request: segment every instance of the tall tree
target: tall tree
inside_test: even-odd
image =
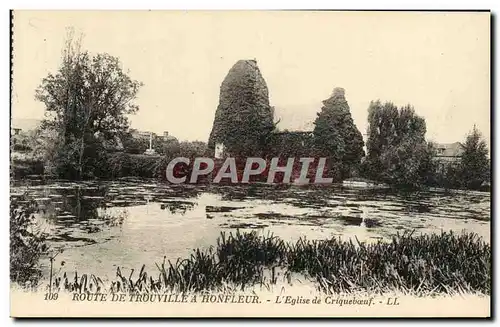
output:
[[[368,111],[368,121],[367,158],[364,164],[364,174],[369,178],[403,186],[418,186],[429,182],[434,166],[432,159],[434,154],[434,148],[425,141],[426,126],[425,120],[416,114],[414,108],[408,105],[398,109],[394,104],[387,102],[383,104],[379,101],[371,101]]]
[[[474,189],[479,188],[484,181],[488,180],[490,168],[487,145],[478,129],[474,125],[473,129],[466,138],[465,143],[462,145],[463,151],[460,162],[460,179],[464,187]]]
[[[272,131],[274,127],[272,109],[269,103],[268,89],[255,60],[239,60],[230,70],[222,83],[220,91],[219,104],[216,111],[213,127],[210,136],[208,146],[213,149],[216,143],[223,143],[228,152],[234,156],[253,156],[260,155],[266,151],[270,141]]]
[[[370,103],[368,110],[368,128],[367,132],[368,136],[367,143],[367,155],[368,159],[374,160],[380,157],[384,148],[388,147],[393,142],[396,128],[395,124],[398,118],[398,108],[393,104],[388,102],[384,104],[377,100]]]
[[[69,34],[63,53],[62,63],[57,72],[44,78],[36,91],[36,98],[46,105],[46,118],[42,124],[43,128],[57,132],[58,137],[55,145],[57,148],[55,160],[60,168],[58,173],[62,177],[79,179],[92,175],[93,168],[98,165],[100,148],[103,140],[113,140],[119,133],[123,133],[128,127],[128,120],[126,115],[135,113],[139,108],[133,102],[142,83],[131,79],[123,70],[118,59],[108,54],[98,54],[94,56],[81,49],[81,38],[76,40]]]
[[[317,156],[327,156],[329,159],[329,168],[334,171],[331,173],[338,179],[343,179],[349,177],[353,169],[359,165],[364,153],[363,148],[364,144],[362,136],[360,132],[354,124],[347,101],[345,97],[345,90],[342,88],[335,88],[330,98],[323,101],[323,106],[314,123],[314,151]]]

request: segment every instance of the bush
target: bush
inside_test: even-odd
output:
[[[46,235],[40,231],[36,225],[34,215],[37,210],[37,206],[36,202],[32,200],[23,199],[21,200],[11,200],[10,209],[10,280],[17,283],[23,287],[36,287],[42,275],[39,263],[40,256],[47,254],[48,248],[46,241]]]
[[[434,176],[433,148],[425,142],[417,142],[413,140],[403,140],[400,144],[393,146],[388,146],[384,151],[380,157],[380,161],[384,170],[380,174],[380,180],[394,186],[406,188],[418,188],[424,185],[432,184]]]
[[[109,154],[106,159],[107,173],[105,173],[100,177],[115,178],[132,176],[146,178],[154,178],[159,177],[159,170],[163,167],[163,163],[167,161],[164,156],[154,156],[138,154],[129,154],[121,152]]]
[[[460,177],[462,186],[468,189],[480,189],[482,184],[489,179],[489,175],[491,169],[488,156],[488,149],[486,143],[478,129],[474,126],[473,130],[470,132],[462,146],[463,151],[460,162]]]
[[[437,164],[437,166],[434,177],[434,182],[433,186],[441,187],[447,189],[457,189],[461,187],[460,170],[459,163],[451,162],[446,163],[441,163]]]

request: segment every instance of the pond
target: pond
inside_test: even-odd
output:
[[[55,261],[55,271],[93,273],[104,279],[114,278],[117,266],[125,271],[138,270],[144,263],[149,271],[154,272],[156,263],[186,257],[196,248],[207,248],[213,245],[222,231],[255,230],[261,233],[272,233],[286,240],[294,241],[301,237],[320,239],[335,237],[370,242],[389,238],[396,234],[411,230],[416,234],[454,230],[459,233],[465,230],[475,232],[486,241],[490,242],[490,193],[447,191],[440,190],[406,193],[383,188],[347,188],[339,186],[265,186],[261,185],[239,186],[171,186],[160,182],[128,181],[104,182],[60,182],[43,185],[16,185],[11,187],[11,198],[15,199],[26,193],[36,199],[42,209],[37,219],[42,229],[49,234],[49,243],[54,252],[63,249]],[[44,277],[48,279],[49,269],[47,259],[44,263]]]

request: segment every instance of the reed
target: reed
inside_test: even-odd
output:
[[[348,292],[377,292],[398,291],[407,294],[437,294],[474,293],[491,294],[491,246],[473,233],[458,234],[450,232],[415,236],[411,233],[398,234],[389,241],[379,241],[367,244],[357,241],[346,241],[335,238],[324,240],[309,240],[302,238],[295,242],[286,242],[272,234],[260,235],[254,231],[244,233],[238,232],[228,234],[223,232],[217,240],[217,246],[204,250],[197,249],[187,258],[173,262],[164,260],[156,265],[157,271],[148,275],[144,264],[136,276],[133,269],[127,278],[118,268],[116,278],[106,287],[99,277],[75,274],[73,281],[64,276],[53,288],[73,291],[108,290],[115,292],[147,293],[172,291],[181,292],[199,292],[213,290],[244,290],[259,284],[268,288],[278,282],[276,270],[285,272],[283,279],[289,279],[290,273],[299,273],[314,281],[317,289],[325,293]]]

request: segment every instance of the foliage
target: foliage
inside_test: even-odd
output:
[[[491,290],[491,247],[482,241],[473,233],[457,235],[450,232],[412,237],[411,233],[394,236],[390,243],[380,242],[373,244],[362,243],[357,246],[351,242],[343,242],[336,240],[306,242],[300,239],[291,252],[292,266],[294,270],[307,271],[319,282],[323,289],[333,293],[358,289],[370,291],[379,291],[383,288],[395,288],[404,292],[419,291],[429,291],[441,293],[450,293],[460,291],[472,292],[477,291],[489,294]],[[309,260],[312,256],[316,260]]]
[[[134,129],[130,129],[124,133],[119,137],[122,142],[124,151],[131,154],[144,154],[147,149],[149,149],[150,141],[149,135],[137,135],[137,131]],[[152,147],[156,153],[160,154],[164,154],[168,156],[173,156],[177,155],[180,151],[180,144],[177,138],[170,136],[166,138],[162,136],[152,133]]]
[[[16,135],[11,135],[11,170],[11,176],[15,179],[19,179],[24,178],[30,175],[39,175],[50,174],[52,168],[48,159],[51,157],[51,151],[53,148],[54,139],[53,135],[44,131],[37,127],[36,129],[25,132],[23,131]]]
[[[108,54],[91,55],[86,51],[81,50],[79,41],[74,42],[70,35],[64,50],[62,63],[57,72],[44,78],[36,91],[36,99],[44,103],[46,110],[46,118],[43,122],[42,128],[56,133],[55,152],[53,160],[57,169],[57,174],[61,177],[76,179],[94,176],[93,170],[100,163],[100,158],[104,152],[103,143],[107,141],[113,141],[117,135],[128,128],[128,121],[126,115],[134,113],[139,109],[133,102],[139,89],[142,84],[132,79],[124,72],[118,59]]]
[[[296,132],[286,130],[279,132],[273,133],[270,144],[270,156],[273,157],[288,158],[293,157],[297,158],[302,157],[309,157],[313,155],[312,151],[313,145],[313,138],[312,133],[304,132]]]
[[[169,148],[169,146],[164,147],[164,153],[159,153],[156,156],[114,151],[107,151],[99,154],[99,162],[92,170],[92,177],[105,179],[112,178],[130,177],[151,178],[165,178],[165,169],[172,158],[181,156],[189,158],[202,157],[207,155],[206,143],[198,141],[190,142],[186,141],[177,144]],[[14,152],[11,159],[11,174],[14,179],[20,179],[25,178],[31,175],[40,175],[45,174],[53,177],[52,169],[59,162],[34,160],[30,157],[21,156]]]
[[[164,143],[163,151],[155,155],[134,154],[123,152],[113,152],[105,154],[105,159],[101,163],[99,173],[97,177],[106,178],[133,177],[150,178],[156,178],[165,179],[165,172],[168,164],[174,157],[185,157],[189,158],[202,157],[206,155],[207,148],[206,143],[199,141],[185,141],[178,143],[176,139],[170,139]]]
[[[276,270],[284,269],[283,277],[288,278],[291,272],[302,273],[316,281],[319,290],[329,293],[364,291],[375,292],[398,291],[417,294],[479,292],[490,295],[491,289],[491,246],[480,239],[473,233],[455,234],[451,232],[438,234],[414,236],[410,233],[398,234],[388,242],[381,241],[371,244],[340,240],[336,238],[311,241],[301,237],[297,242],[288,243],[273,235],[258,235],[255,231],[244,233],[221,233],[216,246],[205,251],[197,249],[186,259],[157,264],[158,272],[148,274],[144,265],[137,276],[133,278],[134,270],[126,277],[118,267],[117,277],[108,287],[98,278],[92,275],[75,275],[74,282],[65,275],[64,280],[58,279],[54,287],[72,291],[86,292],[93,288],[107,289],[112,292],[148,293],[181,292],[195,292],[233,288],[243,290],[254,285],[265,285],[277,283]]]
[[[160,166],[163,161],[163,157],[139,154],[129,154],[121,152],[112,153],[107,156],[106,165],[107,167],[105,172],[103,172],[103,177],[114,178],[136,176],[134,177],[151,178],[158,177]]]
[[[207,155],[208,147],[207,149],[207,145],[205,142],[197,141],[184,141],[179,143],[179,156],[188,158],[192,159],[198,157],[203,157]]]
[[[487,146],[476,126],[473,129],[466,138],[465,142],[462,146],[463,150],[460,161],[460,176],[462,187],[473,189],[478,189],[484,181],[489,180],[490,169],[490,165],[488,157],[488,151]]]
[[[344,179],[350,177],[353,170],[359,165],[364,154],[363,146],[364,146],[362,135],[356,127],[351,116],[349,107],[345,97],[345,91],[341,88],[335,88],[330,98],[323,101],[323,106],[314,123],[314,151],[316,155],[322,157],[326,156],[329,158],[330,166],[335,171],[336,179]]]
[[[259,156],[266,152],[269,145],[271,133],[274,128],[272,108],[269,104],[269,98],[267,86],[254,60],[239,60],[230,70],[221,85],[219,103],[215,114],[215,118],[209,140],[209,149],[214,149],[216,143],[223,143],[227,151],[234,157]]]
[[[417,115],[412,107],[408,105],[399,109],[390,102],[383,104],[379,101],[371,101],[368,112],[368,121],[367,158],[363,165],[364,176],[376,180],[399,186],[410,187],[417,187],[430,182],[435,170],[433,159],[435,152],[433,147],[425,141],[426,126],[424,118]]]
[[[131,129],[123,133],[120,138],[125,152],[132,154],[143,154],[149,147],[149,139],[145,137],[134,137],[133,132],[135,131]]]
[[[30,144],[30,140],[29,136],[25,133],[19,133],[21,134],[12,135],[10,140],[11,142],[11,152],[26,152],[31,150]]]
[[[434,154],[433,146],[424,142],[415,142],[415,140],[405,140],[395,146],[389,146],[382,154],[380,161],[384,169],[381,173],[380,177],[382,181],[393,185],[405,187],[419,187],[423,185],[428,185],[433,183],[435,164],[433,160]]]
[[[461,175],[460,170],[460,163],[452,162],[444,162],[442,163],[437,163],[435,172],[434,177],[434,183],[431,185],[435,186],[442,187],[446,189],[458,189],[462,187]]]
[[[433,179],[429,185],[447,188],[484,190],[489,190],[488,183],[491,183],[491,172],[490,161],[488,157],[488,150],[485,142],[482,138],[480,132],[474,127],[466,138],[465,142],[461,145],[462,151],[458,160],[454,160],[442,162],[435,162],[435,169]]]
[[[42,275],[39,263],[41,256],[47,254],[48,248],[46,241],[46,235],[40,231],[36,224],[34,215],[37,211],[37,205],[35,201],[27,199],[12,200],[10,204],[10,280],[24,287],[35,287]]]

